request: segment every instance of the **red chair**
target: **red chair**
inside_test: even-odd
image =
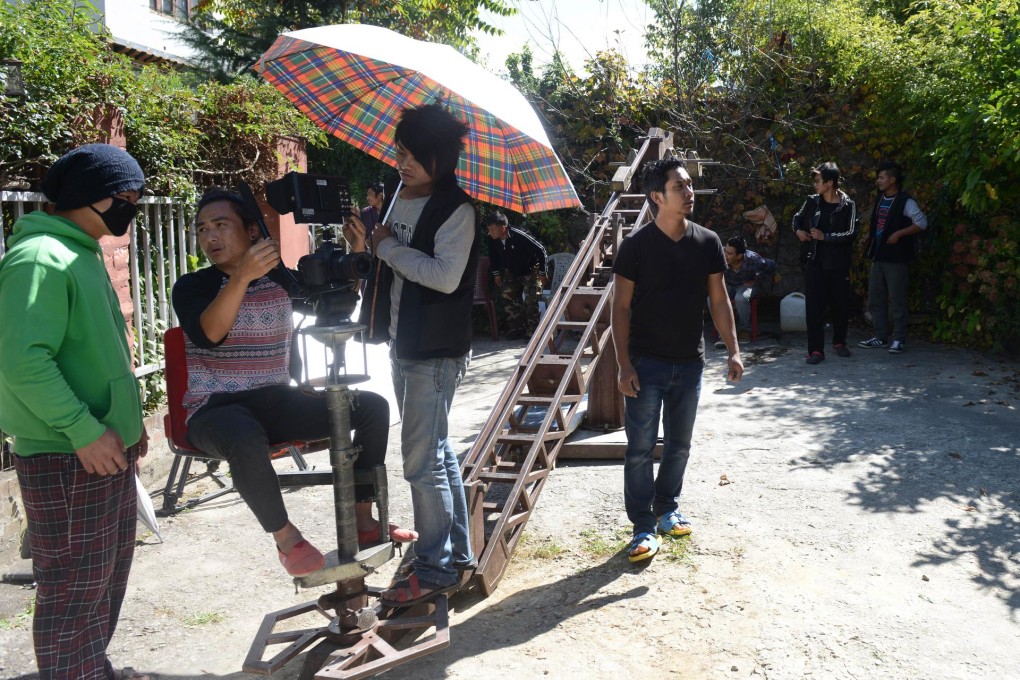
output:
[[[169,516],[222,496],[234,490],[233,482],[222,472],[218,471],[222,458],[196,449],[189,443],[187,435],[186,410],[183,405],[183,399],[187,389],[188,377],[183,330],[179,326],[168,330],[164,333],[165,375],[167,390],[168,411],[164,418],[164,426],[167,442],[175,457],[163,494],[162,515]],[[270,455],[275,458],[290,454],[298,468],[297,472],[277,472],[281,487],[294,487],[327,484],[332,484],[332,470],[324,471],[310,469],[302,454],[328,448],[328,439],[316,442],[286,442],[278,444],[279,449]],[[195,459],[206,460],[209,476],[222,487],[198,498],[180,503],[192,464]]]
[[[473,306],[478,305],[486,305],[488,312],[493,342],[499,338],[495,303],[490,296],[489,285],[489,275],[490,261],[487,256],[479,256],[474,289]]]

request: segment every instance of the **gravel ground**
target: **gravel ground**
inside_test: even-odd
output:
[[[696,525],[693,537],[672,542],[650,563],[630,565],[621,551],[629,529],[622,506],[622,463],[563,460],[551,475],[507,574],[492,597],[469,594],[452,598],[451,647],[387,673],[393,679],[582,677],[617,678],[627,674],[682,678],[997,679],[1020,677],[1020,366],[988,356],[916,343],[900,357],[869,349],[809,367],[802,362],[802,337],[791,336],[794,346],[764,341],[746,347],[747,374],[737,387],[724,383],[721,352],[710,352],[682,507]],[[162,522],[163,544],[150,535],[140,540],[128,597],[111,651],[114,662],[153,672],[163,679],[252,678],[239,670],[264,613],[317,598],[325,589],[297,593],[278,565],[273,546],[235,495]],[[521,352],[517,344],[478,341],[471,369],[454,405],[454,434],[466,451]],[[36,678],[27,616],[32,590],[4,584],[0,588],[0,677]],[[286,494],[290,512],[308,536],[324,545],[335,535],[330,490],[313,487]],[[399,477],[398,424],[390,436],[391,513],[406,526],[411,518],[405,483]],[[298,678],[301,664],[296,660],[275,677]],[[372,582],[387,582],[389,570],[372,577]]]

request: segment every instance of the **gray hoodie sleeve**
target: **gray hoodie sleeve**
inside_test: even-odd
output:
[[[470,204],[465,203],[456,209],[436,233],[433,257],[414,248],[400,245],[396,239],[386,239],[379,246],[377,255],[397,272],[407,279],[443,293],[452,293],[458,286],[469,258],[475,227],[475,211]]]
[[[927,229],[928,225],[927,217],[921,210],[916,202],[913,198],[909,198],[904,205],[904,214],[915,224],[923,230]]]

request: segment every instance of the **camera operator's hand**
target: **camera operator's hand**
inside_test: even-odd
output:
[[[381,223],[374,226],[372,234],[373,252],[377,252],[380,243],[386,239],[394,237],[392,230],[386,225]]]
[[[254,281],[264,276],[280,263],[280,247],[277,241],[269,239],[263,239],[253,244],[244,255],[238,265],[237,271],[234,276],[247,283]]]
[[[366,252],[366,227],[358,215],[351,214],[343,225],[342,232],[345,239],[350,246],[350,252]]]

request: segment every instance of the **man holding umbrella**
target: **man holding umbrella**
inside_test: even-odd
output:
[[[402,421],[401,437],[404,477],[410,483],[417,538],[412,570],[381,595],[383,604],[396,607],[410,606],[458,588],[459,570],[475,566],[468,535],[467,504],[458,460],[449,442],[448,415],[455,392],[467,368],[472,333],[471,312],[479,242],[474,212],[467,194],[458,186],[454,173],[468,128],[439,105],[405,110],[395,131],[398,169],[403,187],[394,197],[387,219],[372,231],[373,250],[380,260],[380,280],[388,282],[390,355],[393,384]],[[347,235],[355,252],[365,250],[364,224],[354,217]],[[374,299],[386,298],[388,292],[379,288]],[[379,312],[366,303],[363,313]]]
[[[458,567],[471,568],[476,560],[468,542],[466,501],[458,463],[448,439],[448,414],[453,395],[466,368],[471,336],[471,311],[479,238],[470,198],[524,214],[581,205],[531,103],[509,83],[488,72],[448,46],[414,40],[379,26],[336,24],[281,34],[255,68],[314,122],[334,136],[399,169],[404,188],[391,198],[392,212],[373,231],[371,240],[381,268],[377,277],[389,293],[367,289],[361,319],[373,340],[385,332],[390,342],[394,385],[401,417],[405,478],[411,482],[418,541],[412,573],[383,594],[384,605],[406,606],[456,588]],[[363,224],[355,216],[346,234],[354,249],[365,249]],[[393,310],[381,310],[387,300]]]

